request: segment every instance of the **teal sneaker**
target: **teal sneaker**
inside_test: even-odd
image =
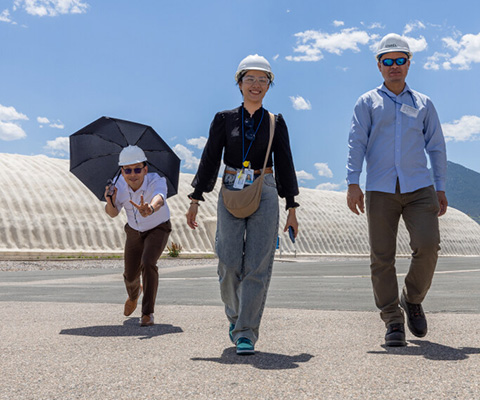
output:
[[[235,324],[231,323],[229,327],[229,337],[232,343],[236,343],[234,341],[233,335],[233,331],[235,328]]]
[[[236,354],[239,355],[251,355],[255,354],[254,346],[251,340],[247,338],[243,337],[242,337],[237,340],[236,345]]]

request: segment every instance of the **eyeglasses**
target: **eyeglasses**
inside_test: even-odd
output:
[[[244,131],[245,138],[251,141],[253,141],[255,138],[254,123],[254,119],[252,118],[246,118],[244,119],[245,133]]]
[[[384,66],[388,66],[389,67],[393,65],[394,63],[399,66],[400,66],[404,65],[407,61],[407,59],[406,57],[402,57],[400,58],[392,59],[390,58],[384,59],[381,61]]]
[[[142,168],[123,168],[124,173],[128,175],[130,175],[133,171],[136,174],[140,174],[142,171],[144,167],[140,167]]]
[[[256,81],[257,82],[262,86],[266,86],[269,85],[270,81],[268,78],[264,77],[258,77],[258,78],[251,76],[246,76],[242,78],[242,82],[245,84],[249,85],[253,85]]]

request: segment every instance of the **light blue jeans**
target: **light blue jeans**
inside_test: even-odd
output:
[[[275,249],[278,232],[279,209],[278,202],[278,195],[273,174],[265,174],[260,205],[257,211],[249,217],[243,219],[234,217],[224,206],[223,199],[220,191],[217,209],[217,221],[216,250],[219,260],[218,269],[221,297],[225,305],[226,315],[230,323],[234,324],[233,337],[235,342],[241,337],[246,337],[254,343],[258,340],[260,323],[264,308],[271,276]],[[229,181],[226,181],[227,188],[230,188]]]

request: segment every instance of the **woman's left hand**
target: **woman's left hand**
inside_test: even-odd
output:
[[[298,224],[296,216],[296,212],[294,208],[289,208],[288,213],[286,224],[283,232],[287,232],[289,226],[293,226],[292,227],[294,231],[294,236],[296,239],[298,232]]]

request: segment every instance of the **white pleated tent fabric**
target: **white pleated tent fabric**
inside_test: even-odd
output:
[[[103,205],[69,170],[69,161],[41,156],[28,156],[0,153],[0,257],[74,255],[110,255],[123,253],[125,216],[123,211],[119,217],[112,219],[105,214]],[[298,201],[301,205],[297,213],[301,231],[294,247],[283,230],[285,222],[284,200],[280,199],[281,218],[279,232],[281,253],[310,256],[319,255],[369,255],[366,215],[357,216],[350,212],[346,206],[345,193],[301,188]],[[214,254],[217,198],[220,180],[213,193],[206,194],[207,201],[200,205],[198,219],[199,227],[193,231],[185,224],[185,214],[189,204],[187,196],[192,190],[190,184],[193,178],[193,174],[181,174],[178,195],[168,200],[172,218],[173,231],[169,241],[182,245],[184,254]],[[447,214],[440,219],[442,244],[441,256],[480,256],[480,225],[458,210],[449,207]],[[407,255],[411,253],[408,236],[401,222],[397,249],[398,254]]]

